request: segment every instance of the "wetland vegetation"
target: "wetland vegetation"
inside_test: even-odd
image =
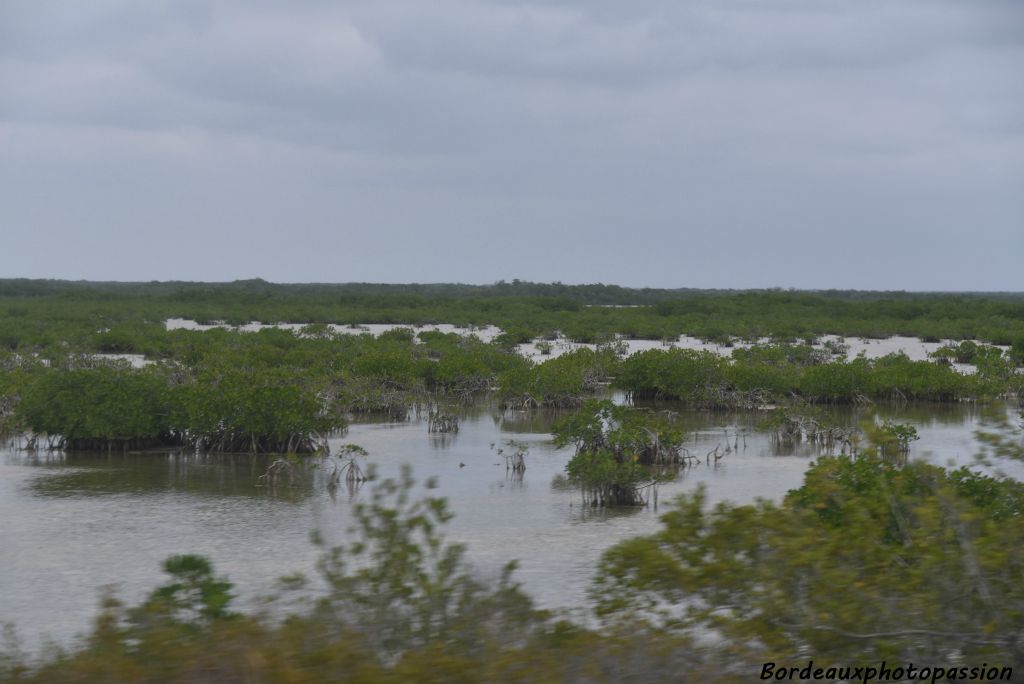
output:
[[[345,412],[383,412],[398,416],[417,403],[439,400],[470,401],[492,392],[509,408],[577,407],[611,385],[637,398],[673,399],[711,408],[758,408],[778,402],[841,403],[893,400],[960,401],[1018,393],[1024,336],[1024,300],[1007,297],[842,293],[628,291],[616,287],[507,284],[484,287],[438,286],[290,286],[251,281],[219,285],[179,283],[126,285],[2,280],[0,284],[0,324],[3,421],[46,438],[50,447],[123,449],[152,445],[186,445],[202,451],[306,452],[315,450],[323,434],[343,427]],[[1012,345],[1008,351],[971,340],[941,348],[933,361],[914,361],[899,353],[877,359],[845,358],[791,338],[822,333],[963,337]],[[755,346],[733,348],[731,356],[684,349],[652,349],[624,358],[616,338],[646,336],[658,339],[683,333],[711,339],[754,339]],[[398,328],[374,337],[337,331],[325,324],[450,322],[465,325],[498,325],[505,331],[488,343],[473,336]],[[514,353],[510,345],[539,335],[604,342],[534,364]],[[265,328],[245,335],[231,329],[169,330],[163,321],[173,316],[238,323],[259,321],[304,324],[298,329]],[[135,369],[103,355],[141,354],[152,363]],[[978,364],[975,374],[959,373],[946,360]],[[608,301],[633,307],[599,307]]]
[[[1024,296],[837,292],[631,290],[615,287],[499,283],[492,286],[273,285],[265,282],[120,284],[0,280],[0,427],[29,452],[90,450],[113,455],[169,447],[210,457],[249,453],[265,463],[252,477],[268,490],[291,477],[303,461],[320,463],[332,495],[342,481],[355,499],[353,542],[323,546],[316,593],[297,576],[286,581],[303,599],[282,614],[236,611],[230,583],[201,556],[178,555],[163,566],[172,579],[135,606],[110,597],[83,643],[35,660],[10,648],[0,656],[0,677],[19,682],[136,681],[408,681],[412,672],[421,681],[534,681],[541,671],[552,681],[666,681],[684,671],[706,681],[748,681],[762,662],[791,660],[807,653],[838,660],[923,659],[1019,665],[1024,659],[1024,491],[1016,480],[975,469],[948,469],[907,458],[918,433],[911,424],[893,420],[849,424],[829,417],[840,406],[1019,402],[1024,390]],[[452,515],[444,498],[417,489],[410,473],[377,481],[360,445],[329,446],[355,420],[424,414],[430,439],[458,439],[465,409],[485,401],[512,415],[559,415],[548,431],[556,445],[574,449],[563,473],[588,506],[639,506],[656,501],[658,487],[698,464],[714,466],[748,437],[735,430],[710,452],[692,450],[679,411],[757,411],[761,429],[780,445],[809,444],[821,450],[800,486],[780,501],[709,506],[702,489],[675,500],[657,532],[616,544],[597,566],[592,600],[599,623],[585,625],[535,606],[510,567],[487,582],[470,566],[464,548],[441,535]],[[826,334],[850,338],[907,335],[946,343],[925,360],[901,354],[848,357],[840,340],[819,341]],[[1010,423],[984,437],[993,458],[1021,460],[1020,430]],[[523,480],[529,446],[514,440],[497,449],[511,486]],[[719,353],[673,346],[683,334],[719,343]],[[227,325],[210,329],[168,329],[172,317]],[[659,346],[628,354],[622,340],[655,339]],[[466,326],[459,334],[413,329],[427,323]],[[566,339],[591,345],[553,355],[553,342]],[[377,336],[346,327],[373,323],[393,325]],[[539,362],[517,353],[517,345],[536,340]],[[288,325],[244,331],[231,327],[253,322]],[[493,339],[473,335],[477,326],[496,326]],[[856,601],[832,590],[850,586]],[[628,405],[608,401],[616,391]]]
[[[1024,355],[1024,296],[1017,294],[961,294],[841,291],[755,291],[630,289],[609,285],[570,285],[515,282],[481,286],[460,285],[274,284],[259,280],[225,283],[94,283],[28,280],[0,280],[0,348],[23,349],[67,345],[89,352],[138,353],[157,359],[166,355],[163,321],[174,318],[239,325],[247,322],[356,325],[369,323],[495,325],[504,331],[500,341],[506,344],[551,336],[557,333],[581,342],[599,342],[611,336],[660,340],[685,334],[709,340],[752,339],[769,336],[790,341],[827,334],[874,338],[899,335],[931,340],[977,340],[992,344],[1015,345],[1016,353]]]

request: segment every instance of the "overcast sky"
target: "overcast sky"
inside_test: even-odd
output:
[[[224,280],[259,277],[274,281],[485,282],[514,278],[672,287],[781,287],[1024,291],[1024,0],[535,0],[206,1],[202,0],[0,0],[0,276],[119,280]]]

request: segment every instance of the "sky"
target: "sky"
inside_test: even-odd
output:
[[[763,287],[1024,291],[1024,0],[401,0],[268,2],[259,0],[0,0],[0,277],[112,280],[229,280],[260,277],[275,282],[492,282],[504,279],[665,287],[753,288]]]

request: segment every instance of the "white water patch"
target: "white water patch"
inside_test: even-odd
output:
[[[665,350],[675,348],[703,351],[708,351],[726,357],[731,354],[732,349],[749,347],[753,343],[737,342],[731,347],[713,342],[708,342],[695,337],[684,335],[672,340],[630,339],[620,338],[613,344],[620,345],[625,351],[625,356],[653,349]],[[536,340],[532,342],[517,345],[517,351],[523,356],[537,362],[555,358],[567,353],[584,348],[595,350],[600,345],[589,343],[578,343],[560,336],[554,340]]]
[[[386,332],[398,329],[410,329],[417,335],[421,332],[455,333],[464,336],[474,335],[484,342],[491,342],[503,333],[502,329],[493,325],[483,326],[459,326],[451,324],[418,325],[366,323],[345,325],[331,324],[326,325],[331,331],[342,334],[369,334],[376,337]],[[655,349],[679,348],[710,351],[727,357],[733,348],[712,342],[706,342],[698,338],[684,335],[674,340],[667,341],[644,339],[620,339],[619,343],[624,344],[627,356],[637,352]],[[537,339],[531,342],[519,344],[516,348],[520,355],[537,362],[551,359],[582,348],[595,349],[599,346],[592,343],[582,343],[560,336],[553,340]],[[230,325],[222,321],[206,324],[183,318],[172,318],[164,322],[167,330],[181,330],[204,331],[218,328],[246,332],[253,332],[268,328],[279,328],[298,332],[307,325],[298,323],[267,324],[259,322],[252,322],[237,326]],[[736,342],[734,347],[747,347],[752,343]]]
[[[912,360],[923,361],[931,360],[929,355],[945,345],[956,344],[956,340],[944,340],[937,342],[925,342],[918,338],[897,336],[880,339],[848,338],[832,335],[826,335],[817,339],[812,346],[817,349],[826,349],[828,344],[846,345],[845,360],[850,361],[862,354],[869,359],[876,359],[892,354],[903,353]],[[625,356],[652,349],[681,349],[710,352],[723,357],[730,357],[734,349],[744,349],[759,344],[772,344],[772,339],[762,338],[754,342],[737,340],[730,345],[706,341],[699,338],[684,335],[673,340],[663,341],[655,340],[621,339],[615,343],[625,349]],[[560,337],[552,341],[538,340],[517,346],[517,352],[538,363],[582,348],[596,349],[599,345],[576,342]],[[961,373],[972,374],[976,372],[975,365],[969,364],[952,363],[952,367]],[[994,345],[1006,352],[1010,347]],[[978,345],[987,344],[975,340]]]
[[[946,339],[936,342],[927,342],[915,337],[894,336],[880,339],[844,338],[832,335],[827,335],[818,339],[815,346],[820,347],[829,341],[848,345],[847,360],[852,360],[862,353],[869,359],[879,358],[890,354],[903,353],[914,361],[931,360],[930,356],[943,346],[959,344],[958,340]],[[951,367],[964,374],[974,374],[977,368],[972,364],[963,364],[953,362]],[[971,341],[980,346],[993,346],[1000,349],[1005,355],[1011,347],[1005,345],[993,345],[977,340]]]
[[[820,337],[815,346],[820,347],[826,342],[831,341],[848,345],[847,359],[853,359],[863,352],[867,358],[878,358],[890,354],[903,352],[912,360],[929,360],[929,356],[943,346],[958,344],[956,340],[947,339],[936,342],[926,342],[918,338],[897,336],[881,339],[847,338],[831,335]],[[1005,352],[1009,350],[1009,346],[1001,345],[992,345],[976,340],[972,341],[980,346],[995,346]]]
[[[94,354],[82,353],[81,358],[110,362],[111,365],[118,364],[126,364],[135,369],[139,369],[156,363],[142,354],[116,353],[92,353]],[[35,359],[44,367],[53,367],[52,360],[44,358],[40,359],[38,353],[32,353],[28,358]],[[27,358],[16,354],[12,356],[17,366],[27,362]]]
[[[464,336],[474,335],[484,342],[491,342],[503,331],[495,326],[462,326],[450,324],[431,324],[425,325],[369,323],[347,325],[327,324],[327,329],[339,334],[369,334],[375,337],[387,332],[398,329],[412,330],[415,335],[424,332],[454,333]],[[166,320],[165,325],[167,330],[186,330],[203,331],[218,328],[233,330],[241,332],[254,332],[268,328],[278,328],[299,332],[308,324],[294,323],[268,324],[257,322],[251,322],[238,326],[233,326],[221,321],[209,324],[202,324],[190,319],[173,318]]]
[[[133,368],[142,368],[153,363],[153,361],[148,359],[143,354],[113,353],[101,353],[97,354],[93,354],[91,358],[103,360],[127,362]]]
[[[812,346],[823,350],[830,344],[846,345],[845,359],[850,361],[862,354],[869,359],[877,359],[891,354],[902,353],[916,361],[930,360],[930,355],[943,346],[957,344],[957,340],[946,339],[936,342],[927,342],[915,337],[896,336],[876,339],[824,335],[818,338]],[[771,338],[761,338],[755,341],[734,340],[729,346],[686,335],[674,339],[664,340],[640,339],[619,339],[614,343],[624,349],[624,356],[653,349],[670,349],[674,348],[709,352],[728,358],[734,349],[751,347],[756,344],[772,344]],[[328,329],[341,334],[369,334],[375,336],[396,329],[410,329],[417,335],[421,332],[455,333],[463,336],[474,335],[484,342],[491,342],[504,332],[496,326],[460,326],[448,324],[416,325],[371,323],[354,325],[328,324]],[[516,351],[524,357],[538,363],[584,348],[594,350],[598,348],[597,344],[576,342],[561,335],[552,340],[539,339],[517,345]],[[299,331],[307,325],[295,323],[269,324],[252,322],[239,326],[232,326],[222,322],[203,324],[188,319],[172,318],[165,322],[167,330],[206,330],[221,328],[251,333],[268,327]],[[952,367],[959,372],[969,374],[976,372],[975,365],[954,363]],[[1010,348],[1005,345],[992,345],[1006,352]],[[975,344],[984,345],[988,344],[974,339]],[[137,355],[107,355],[128,357]]]

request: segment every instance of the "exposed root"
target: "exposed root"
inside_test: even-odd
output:
[[[771,430],[771,440],[778,446],[791,447],[804,442],[819,446],[827,453],[833,453],[838,449],[840,454],[854,453],[856,449],[855,442],[860,433],[859,428],[827,425],[814,418],[790,413],[784,410],[779,410],[774,417],[765,424],[765,428]]]

